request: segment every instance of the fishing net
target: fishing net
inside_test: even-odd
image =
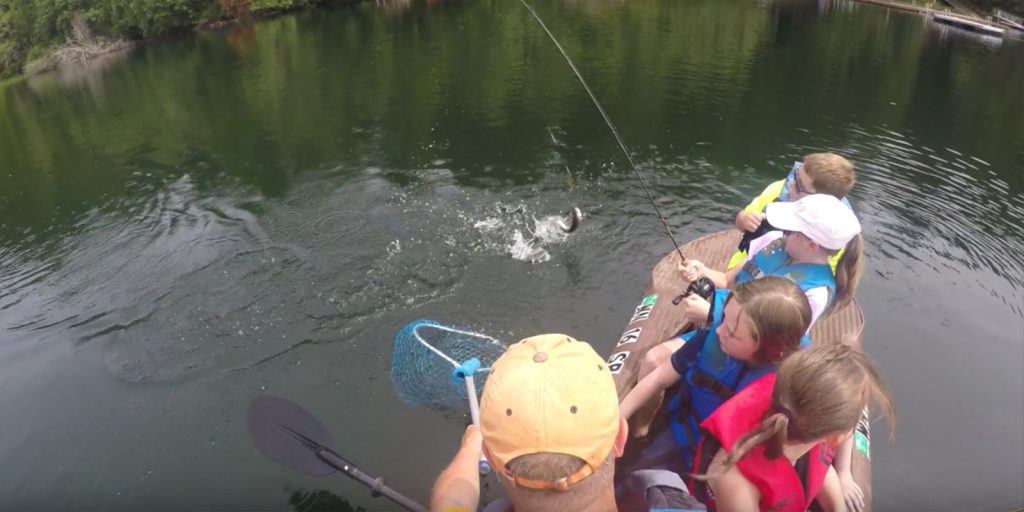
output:
[[[465,412],[469,409],[466,382],[458,376],[457,371],[473,375],[477,396],[481,393],[491,365],[507,348],[497,340],[485,335],[442,325],[432,320],[417,320],[404,327],[395,337],[391,373],[391,379],[397,394],[405,403],[454,412]]]

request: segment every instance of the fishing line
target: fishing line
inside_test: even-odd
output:
[[[572,193],[574,186],[574,179],[568,164],[564,165],[567,175],[568,192]],[[550,138],[555,146],[561,145],[554,135],[550,127],[547,128]]]
[[[614,125],[587,83],[565,50],[532,7],[524,0],[520,0],[523,6],[529,11],[561,53],[586,91],[608,126],[622,151],[625,155],[633,171],[641,184],[646,195],[656,212],[668,236],[672,242],[682,262],[687,261],[672,233],[660,209],[655,201],[639,171],[637,166]]]

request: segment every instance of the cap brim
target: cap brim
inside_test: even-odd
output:
[[[765,212],[766,217],[769,223],[775,228],[779,230],[804,232],[807,228],[806,223],[796,215],[796,208],[797,204],[794,202],[775,202],[767,205]]]

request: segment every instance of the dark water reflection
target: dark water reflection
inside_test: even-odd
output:
[[[420,499],[459,440],[461,420],[401,405],[388,384],[390,340],[402,325],[421,316],[461,323],[509,340],[544,331],[568,332],[610,350],[644,286],[650,268],[670,247],[602,121],[562,59],[517,2],[419,2],[404,10],[365,5],[293,15],[142,47],[102,65],[100,72],[45,77],[0,88],[0,403],[6,414],[0,456],[11,463],[0,489],[4,508],[185,509],[382,508],[365,490],[342,478],[312,481],[276,467],[250,448],[242,419],[248,399],[266,391],[296,399],[322,417],[347,457]],[[635,153],[676,233],[684,239],[727,227],[732,213],[804,153],[834,149],[856,161],[859,175],[852,198],[867,231],[869,266],[859,294],[868,322],[865,341],[893,386],[902,418],[895,444],[877,426],[874,455],[876,510],[1004,510],[1024,505],[1024,227],[1024,45],[1015,39],[994,42],[931,25],[920,18],[849,2],[557,2],[536,6],[588,79]],[[535,219],[561,211],[572,202],[588,214],[580,233],[528,247]],[[526,249],[543,250],[547,260],[527,264]]]

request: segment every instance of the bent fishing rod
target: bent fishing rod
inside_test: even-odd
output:
[[[520,0],[521,4],[528,10],[560,52],[587,93],[609,128],[637,178],[680,258],[680,263],[685,264],[688,260],[683,254],[665,218],[652,195],[635,162],[613,123],[588,84],[566,51],[536,12],[525,0]],[[678,305],[685,296],[693,293],[701,296],[709,300],[714,291],[714,285],[708,278],[703,277],[691,283],[686,293],[673,299],[673,304]]]

